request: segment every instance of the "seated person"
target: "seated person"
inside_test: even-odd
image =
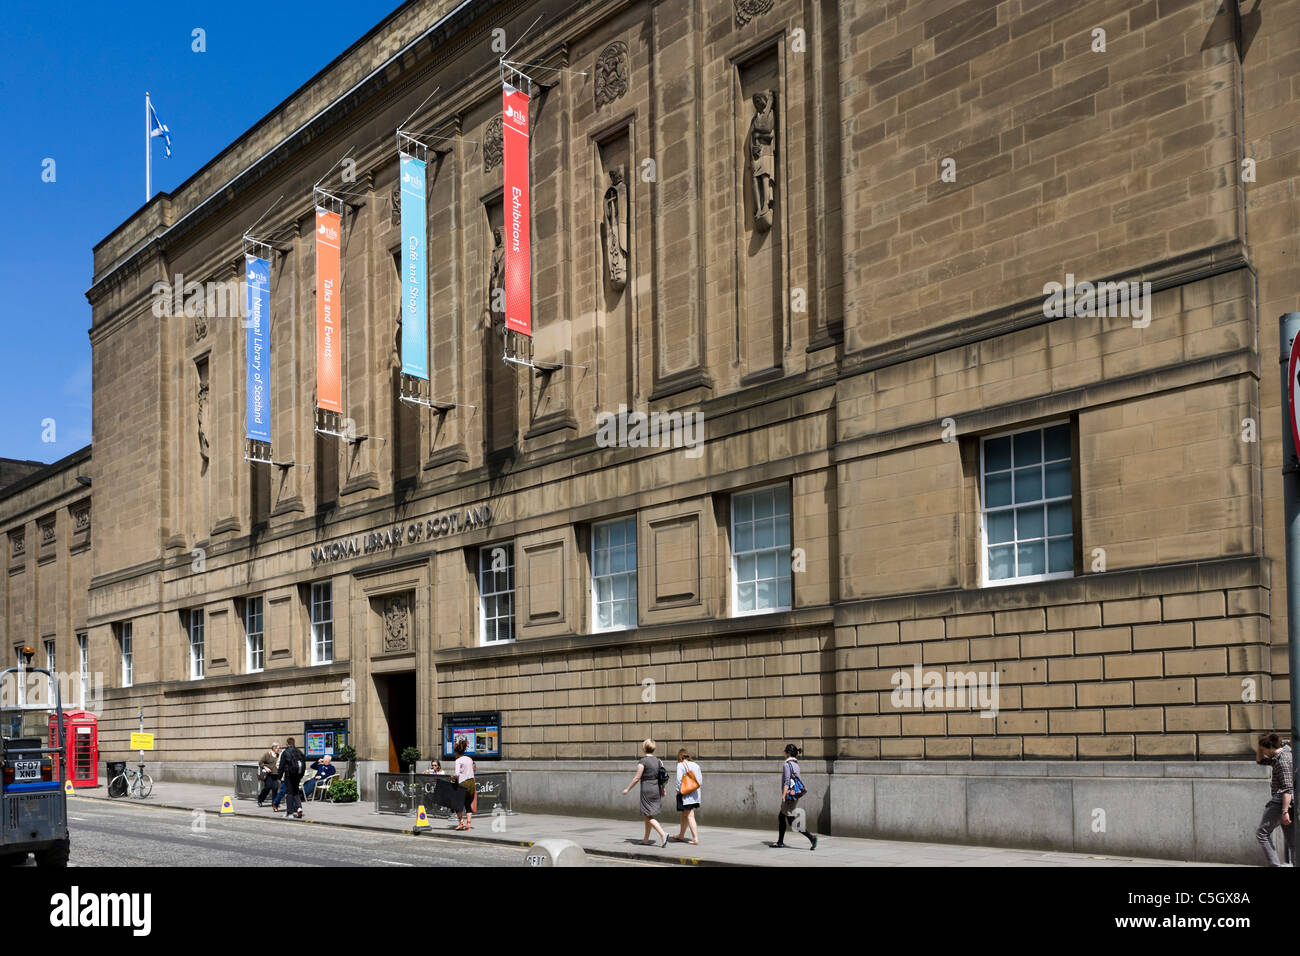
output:
[[[435,760],[431,760],[430,766],[426,773],[433,775],[441,774],[442,772],[439,760],[433,759]]]
[[[328,786],[329,779],[337,773],[336,769],[332,764],[330,755],[325,755],[312,763],[309,767],[316,772],[313,777],[304,781],[303,786],[304,797],[310,798],[317,786],[321,784]]]

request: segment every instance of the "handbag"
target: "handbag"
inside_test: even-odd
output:
[[[806,794],[807,790],[805,785],[802,782],[797,770],[792,770],[791,779],[789,787],[791,800],[797,800]]]
[[[699,789],[700,785],[692,770],[687,769],[683,775],[679,790],[682,795],[690,795]]]

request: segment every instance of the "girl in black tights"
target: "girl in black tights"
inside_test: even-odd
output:
[[[798,800],[807,792],[800,778],[800,770],[798,762],[799,748],[789,743],[785,748],[786,758],[783,765],[782,776],[782,803],[778,816],[778,841],[770,845],[774,848],[781,848],[785,846],[784,840],[787,827],[787,817],[794,817]],[[805,824],[802,829],[796,820],[795,830],[803,833],[810,842],[810,850],[815,850],[818,842],[817,837],[808,831]]]

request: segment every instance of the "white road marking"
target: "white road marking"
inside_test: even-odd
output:
[[[410,863],[380,859],[375,862],[391,865],[400,866],[414,866],[414,864]]]

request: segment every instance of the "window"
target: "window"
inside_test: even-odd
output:
[[[479,573],[480,597],[481,644],[490,644],[513,640],[514,617],[513,602],[513,543],[480,548]]]
[[[789,485],[777,485],[733,496],[731,537],[732,559],[732,607],[736,616],[786,610],[792,608],[791,555],[791,510]]]
[[[88,651],[88,634],[79,632],[76,636],[78,651],[79,684],[82,710],[87,710],[89,701],[89,685],[90,677]]]
[[[130,687],[133,683],[133,630],[131,622],[123,622],[117,625],[122,667],[122,687]]]
[[[26,705],[25,693],[27,681],[26,677],[21,672],[25,670],[27,666],[22,645],[15,647],[15,664],[20,670],[20,674],[16,676],[17,694],[17,706],[21,708]]]
[[[191,681],[204,678],[205,668],[204,621],[204,612],[200,610],[191,610],[189,616],[190,676]]]
[[[44,642],[45,668],[53,673],[55,671],[56,660],[55,641],[52,639],[48,639]]]
[[[1060,424],[982,439],[981,446],[981,496],[983,543],[982,551],[983,579],[986,584],[1034,581],[1074,574],[1072,475],[1071,470],[1071,425]]]
[[[592,539],[593,611],[594,630],[600,631],[633,628],[637,626],[637,594],[636,517],[630,517],[594,525]]]
[[[333,648],[334,642],[332,608],[332,582],[314,583],[311,589],[311,623],[312,635],[311,664],[324,664],[333,662]]]
[[[246,637],[246,673],[261,672],[264,668],[263,600],[259,596],[247,599],[244,608],[244,618]]]

